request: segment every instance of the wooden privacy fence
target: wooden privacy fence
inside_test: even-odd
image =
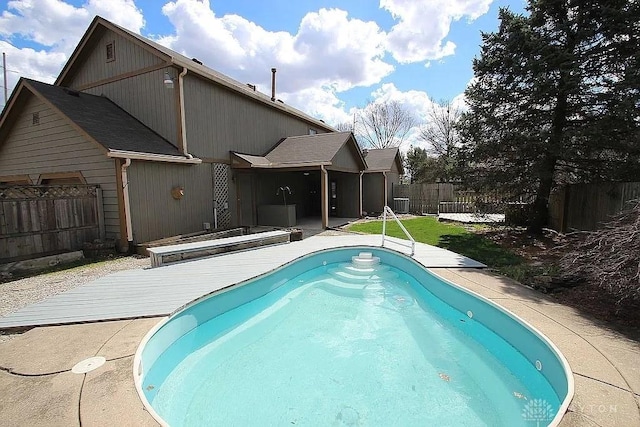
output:
[[[414,184],[393,184],[393,198],[409,198],[409,212],[419,214],[427,213],[434,214],[438,214],[439,204],[442,201],[454,201],[454,188],[453,184],[447,183],[443,183],[423,184],[418,183]]]
[[[492,214],[505,213],[505,206],[506,202],[499,194],[482,194],[471,191],[456,191],[453,201],[443,201],[439,203],[438,213],[475,213]]]
[[[409,198],[409,212],[417,214],[460,213],[504,213],[507,200],[496,194],[481,194],[470,191],[464,191],[456,190],[453,184],[447,183],[441,183],[437,184],[411,184],[407,185],[399,184],[393,186],[393,198]]]
[[[601,224],[608,221],[614,215],[627,207],[630,201],[640,198],[640,182],[621,183],[575,184],[564,186],[553,192],[549,201],[549,217],[550,227],[557,231],[564,232],[575,230],[589,231],[599,228]]]
[[[35,255],[82,249],[84,243],[105,237],[104,219],[101,190],[98,186],[80,185],[53,185],[49,186],[0,186],[0,263],[18,259],[27,259]]]

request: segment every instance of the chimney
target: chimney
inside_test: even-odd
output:
[[[271,70],[272,74],[272,95],[271,99],[272,101],[276,101],[276,96],[275,98],[276,92],[276,68],[272,68]]]

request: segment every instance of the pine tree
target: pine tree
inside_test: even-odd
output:
[[[475,79],[465,93],[470,108],[463,117],[461,128],[463,144],[460,158],[464,167],[463,177],[475,187],[497,189],[512,195],[533,194],[534,200],[529,230],[539,232],[546,222],[549,195],[556,184],[568,182],[637,179],[640,175],[640,88],[639,59],[640,9],[637,1],[612,0],[605,3],[587,0],[530,0],[527,17],[502,8],[499,13],[501,24],[497,32],[483,34],[483,44],[480,57],[474,60]]]

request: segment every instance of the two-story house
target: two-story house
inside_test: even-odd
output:
[[[48,184],[61,183],[83,183],[99,185],[102,189],[104,217],[107,237],[117,239],[123,249],[130,244],[201,230],[206,223],[219,227],[260,224],[264,205],[296,204],[295,217],[319,217],[326,228],[330,216],[358,218],[363,210],[363,176],[367,170],[367,163],[352,134],[338,132],[323,122],[287,105],[275,97],[256,92],[255,86],[238,82],[178,53],[96,16],[53,85],[21,78],[0,118],[0,183]],[[378,200],[388,189],[369,190]]]

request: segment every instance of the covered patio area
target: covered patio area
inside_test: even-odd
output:
[[[244,226],[268,226],[291,227],[314,222],[312,218],[320,219],[320,229],[343,224],[348,221],[331,221],[340,218],[360,218],[362,210],[363,197],[362,176],[367,166],[351,132],[309,135],[285,138],[265,156],[258,156],[232,152],[232,168],[236,184],[238,223]]]

